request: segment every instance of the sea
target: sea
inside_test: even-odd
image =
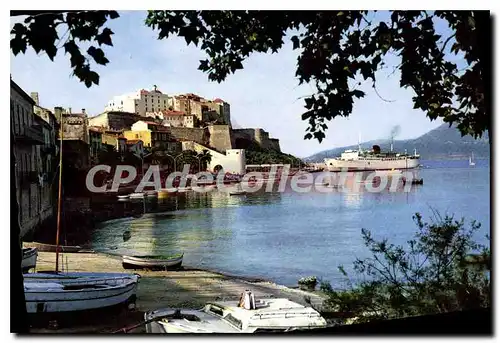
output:
[[[315,191],[300,193],[287,188],[285,192],[256,192],[237,197],[218,191],[206,193],[189,192],[172,196],[164,200],[151,200],[116,204],[116,206],[135,206],[143,208],[143,216],[112,220],[103,223],[92,233],[92,249],[118,255],[128,253],[169,255],[184,252],[184,265],[212,270],[238,276],[258,277],[287,286],[295,286],[301,277],[314,276],[341,288],[347,281],[337,267],[342,266],[354,278],[353,261],[371,256],[369,249],[364,245],[361,233],[362,229],[368,229],[374,238],[405,246],[418,230],[412,216],[419,212],[425,221],[431,222],[439,216],[452,215],[456,220],[464,219],[467,226],[474,220],[482,225],[474,240],[489,246],[490,220],[490,160],[476,160],[476,165],[472,168],[466,160],[421,161],[423,167],[418,170],[418,177],[424,180],[423,185],[413,185],[409,191],[384,192],[340,191],[325,193]]]

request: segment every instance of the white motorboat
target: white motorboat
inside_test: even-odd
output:
[[[146,196],[147,197],[151,197],[149,198],[156,197],[158,196],[158,192],[154,190],[152,191],[146,191],[144,192]]]
[[[26,301],[27,313],[46,313],[79,311],[103,308],[112,306],[124,303],[128,301],[135,301],[138,283],[140,276],[135,274],[113,273],[84,273],[75,272],[71,273],[40,273],[24,274],[24,289]]]
[[[145,195],[144,193],[131,193],[129,196],[130,199],[143,199]]]
[[[28,271],[28,270],[36,267],[36,263],[38,254],[38,250],[35,246],[31,248],[26,248],[22,249],[22,253],[23,253],[21,266],[23,271]]]
[[[163,309],[147,312],[145,316],[146,329],[147,333],[250,333],[272,331],[287,331],[309,329],[326,327],[326,321],[317,311],[310,307],[306,307],[284,298],[270,299],[255,301],[253,294],[247,290],[240,301],[233,301],[208,303],[202,310],[181,309]]]
[[[188,186],[189,187],[181,187],[177,188],[177,192],[180,193],[184,193],[189,191],[193,189],[192,188]]]

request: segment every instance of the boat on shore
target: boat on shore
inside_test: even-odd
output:
[[[22,257],[22,261],[21,266],[23,271],[27,271],[33,268],[36,268],[36,263],[38,255],[38,250],[35,246],[30,248],[23,248],[22,251],[23,256]]]
[[[135,274],[112,273],[60,272],[59,267],[59,252],[80,252],[83,248],[79,246],[68,247],[59,245],[62,193],[63,131],[63,121],[61,121],[60,130],[59,170],[57,222],[56,239],[56,245],[38,243],[36,248],[41,251],[55,251],[55,271],[42,273],[29,273],[23,274],[25,305],[28,313],[32,314],[51,313],[61,313],[95,309],[99,309],[132,301],[135,303],[139,275]]]
[[[240,301],[210,302],[202,310],[182,309],[161,309],[145,313],[146,333],[246,333],[269,332],[282,332],[326,327],[326,321],[317,311],[310,307],[306,307],[285,298],[268,299],[256,301],[252,292],[247,291],[242,294]]]
[[[151,255],[129,256],[126,255],[122,256],[122,265],[124,269],[139,269],[143,268],[152,269],[177,269],[181,267],[183,259],[183,253],[178,255],[172,256]]]
[[[24,274],[24,290],[26,301],[26,308],[28,313],[50,313],[71,312],[105,308],[125,303],[134,303],[136,298],[137,287],[140,276],[136,274],[110,273],[59,273],[38,273]]]
[[[23,244],[28,248],[35,248],[40,252],[56,252],[57,245],[53,244],[49,244],[36,242],[28,242]],[[59,245],[58,251],[60,252],[69,253],[85,253],[93,251],[83,246],[71,246]]]

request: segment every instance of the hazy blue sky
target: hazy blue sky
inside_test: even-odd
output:
[[[71,75],[69,58],[61,48],[53,63],[46,55],[38,56],[31,50],[25,55],[11,56],[11,76],[26,92],[39,91],[41,105],[48,108],[56,106],[71,107],[75,113],[84,107],[91,116],[102,113],[105,104],[114,96],[144,88],[151,89],[155,83],[163,93],[172,94],[192,92],[208,98],[221,98],[231,104],[232,121],[242,127],[261,127],[280,140],[282,150],[303,157],[330,148],[357,143],[359,132],[363,141],[388,137],[391,130],[395,125],[401,125],[399,139],[416,137],[440,125],[441,121],[431,121],[420,111],[414,110],[411,100],[412,92],[399,88],[399,73],[393,73],[392,65],[397,62],[396,57],[390,57],[388,67],[378,72],[377,88],[381,97],[392,102],[383,101],[367,84],[362,89],[367,90],[367,96],[355,102],[353,114],[347,119],[335,119],[330,122],[326,139],[320,144],[316,141],[303,139],[307,124],[300,119],[304,104],[299,98],[313,93],[313,87],[305,85],[299,87],[295,75],[297,51],[293,51],[288,38],[283,49],[277,54],[254,54],[244,64],[244,69],[228,77],[226,81],[220,84],[208,81],[207,75],[198,70],[199,60],[204,59],[204,53],[193,45],[186,46],[185,41],[176,37],[158,41],[156,32],[143,25],[146,12],[120,12],[121,17],[109,22],[109,27],[114,31],[113,46],[104,48],[110,63],[105,67],[95,67],[100,75],[100,85],[89,89]]]

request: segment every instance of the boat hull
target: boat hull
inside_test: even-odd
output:
[[[28,270],[36,267],[36,263],[38,254],[38,249],[33,247],[34,248],[24,248],[23,251],[23,256],[21,266],[23,270],[24,271],[28,271]]]
[[[43,274],[33,277],[25,277],[25,288],[26,308],[28,313],[52,313],[81,311],[105,308],[129,302],[135,301],[139,276],[127,274],[99,273],[62,273],[60,274]],[[78,275],[82,277],[75,277]]]
[[[180,268],[182,264],[183,259],[183,255],[177,258],[165,260],[148,258],[143,257],[131,256],[122,256],[122,264],[125,269],[138,269],[142,268],[155,269],[173,269]]]
[[[419,163],[419,159],[417,158],[382,159],[378,160],[351,160],[353,161],[337,159],[333,159],[325,159],[326,169],[329,171],[368,171],[402,169],[413,169],[418,167]]]
[[[27,244],[28,246],[36,248],[39,252],[56,252],[56,246],[57,245],[34,242],[33,243],[29,243]],[[81,246],[67,246],[59,245],[59,252],[72,253],[85,252],[89,252],[89,250]]]

